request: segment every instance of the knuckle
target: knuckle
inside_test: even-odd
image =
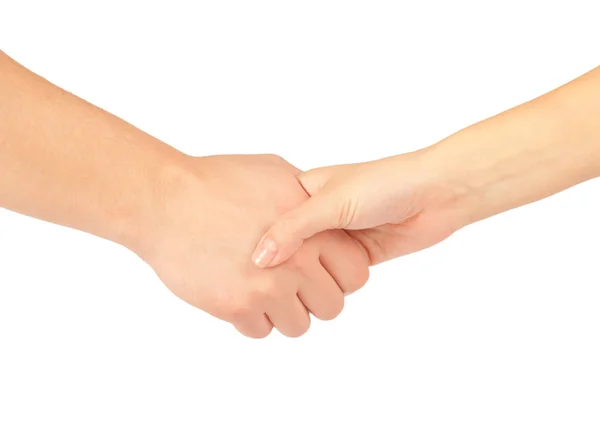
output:
[[[263,339],[267,337],[271,334],[273,328],[271,325],[270,327],[266,327],[257,333],[254,338],[261,339]]]
[[[275,300],[279,297],[279,290],[277,284],[274,280],[269,279],[262,282],[254,287],[251,291],[249,297],[253,304],[257,304],[262,305],[265,303],[271,302]]]
[[[268,161],[276,164],[280,164],[287,161],[284,158],[279,155],[270,153],[266,154],[263,154],[263,158],[264,158]]]
[[[357,277],[357,278],[344,287],[344,295],[347,296],[352,294],[363,288],[366,283],[366,280],[362,279],[361,277]]]
[[[355,276],[355,287],[354,291],[361,289],[367,282],[369,280],[370,272],[368,267],[364,268],[359,268]]]
[[[235,322],[240,321],[246,318],[253,313],[254,309],[253,309],[251,304],[246,301],[237,301],[231,303],[228,308],[229,317],[231,322]]]
[[[237,327],[240,332],[245,336],[252,339],[263,339],[267,337],[268,337],[272,330],[272,328],[252,329],[254,330],[246,331],[242,331],[241,332],[240,327]]]
[[[255,334],[249,335],[246,336],[253,339],[264,339],[270,335],[271,330],[267,330],[269,331],[262,331]]]
[[[267,158],[271,159],[275,161],[280,161],[284,159],[280,156],[281,155],[270,153],[266,155],[269,157]]]
[[[336,318],[340,315],[343,310],[344,306],[344,298],[341,294],[340,297],[336,297],[336,300],[331,302],[320,312],[314,313],[315,317],[323,321],[330,321]]]
[[[302,324],[298,324],[296,327],[282,331],[280,330],[281,333],[287,337],[292,338],[298,338],[304,335],[309,330],[310,326],[310,321],[305,322],[307,323]]]

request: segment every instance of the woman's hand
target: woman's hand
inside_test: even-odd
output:
[[[289,258],[305,239],[323,230],[343,228],[366,249],[372,265],[425,248],[441,241],[463,226],[513,208],[539,200],[600,175],[600,67],[541,97],[471,126],[424,150],[368,163],[322,168],[300,175],[298,179],[312,198],[278,219],[262,239],[252,259],[261,267],[278,265]]]
[[[460,227],[460,218],[454,202],[459,196],[460,190],[439,180],[428,162],[429,151],[425,150],[371,162],[319,168],[300,174],[298,179],[311,198],[278,219],[261,240],[253,256],[254,262],[260,267],[275,266],[287,260],[301,245],[304,240],[322,231],[330,229],[345,229],[367,253],[372,265],[428,247],[446,238]]]

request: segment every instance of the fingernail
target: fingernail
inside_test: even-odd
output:
[[[275,257],[277,253],[277,246],[274,240],[269,237],[265,237],[259,244],[254,253],[252,257],[253,262],[259,267],[266,267],[272,262]]]

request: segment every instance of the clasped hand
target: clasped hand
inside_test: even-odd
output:
[[[296,337],[306,332],[310,324],[310,315],[323,320],[334,319],[344,306],[344,293],[351,293],[363,286],[368,278],[368,259],[361,247],[342,230],[327,231],[308,239],[289,261],[277,268],[259,269],[251,260],[251,253],[261,236],[279,216],[306,200],[308,196],[296,178],[300,171],[279,157],[266,155],[251,156],[222,156],[195,158],[186,157],[184,167],[178,166],[166,180],[170,184],[163,190],[168,197],[163,211],[153,213],[153,218],[142,244],[134,250],[149,264],[173,293],[188,303],[232,324],[244,335],[256,338],[266,337],[274,326],[285,336]]]
[[[444,209],[424,209],[425,198],[420,196],[417,182],[398,189],[396,180],[424,174],[413,174],[414,159],[402,156],[401,161],[382,160],[378,162],[323,168],[304,173],[279,157],[270,155],[187,157],[166,180],[170,184],[163,190],[168,196],[162,211],[152,213],[155,222],[148,227],[148,239],[135,251],[152,266],[161,279],[176,296],[214,316],[231,323],[244,335],[255,338],[266,337],[275,326],[283,335],[294,337],[304,334],[309,328],[311,315],[322,320],[334,319],[342,310],[345,296],[361,288],[368,279],[370,265],[428,246],[451,234],[452,230],[438,213]],[[436,197],[439,206],[445,197]]]

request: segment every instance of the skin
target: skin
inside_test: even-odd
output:
[[[343,309],[344,295],[363,287],[368,277],[368,260],[363,248],[343,231],[329,231],[307,239],[300,250],[281,268],[263,271],[252,264],[249,254],[261,235],[275,219],[309,198],[296,177],[300,171],[279,157],[273,155],[192,157],[178,151],[112,115],[47,82],[0,52],[0,207],[95,235],[116,242],[131,250],[148,263],[173,293],[190,304],[232,324],[243,334],[257,338],[267,336],[274,326],[284,335],[295,337],[307,332],[311,315],[326,320],[334,318]]]
[[[300,174],[298,178],[311,198],[279,218],[263,236],[252,258],[259,267],[272,267],[284,262],[301,247],[304,240],[321,231],[331,229],[345,229],[367,252],[372,265],[427,248],[445,239],[461,228],[494,215],[547,197],[600,175],[600,68],[596,68],[583,76],[545,95],[464,129],[423,150],[365,163],[320,168]]]
[[[216,317],[232,323],[240,332],[251,337],[265,337],[274,325],[286,336],[300,336],[309,328],[310,314],[322,319],[333,319],[343,308],[343,296],[362,287],[368,278],[368,266],[429,247],[469,224],[538,200],[600,175],[600,68],[546,95],[463,130],[426,149],[372,162],[322,168],[303,173],[277,156],[240,156],[190,157],[36,76],[0,52],[0,207],[93,234],[125,246],[146,261],[176,296]],[[255,268],[247,255],[262,234],[251,260],[263,269]]]

